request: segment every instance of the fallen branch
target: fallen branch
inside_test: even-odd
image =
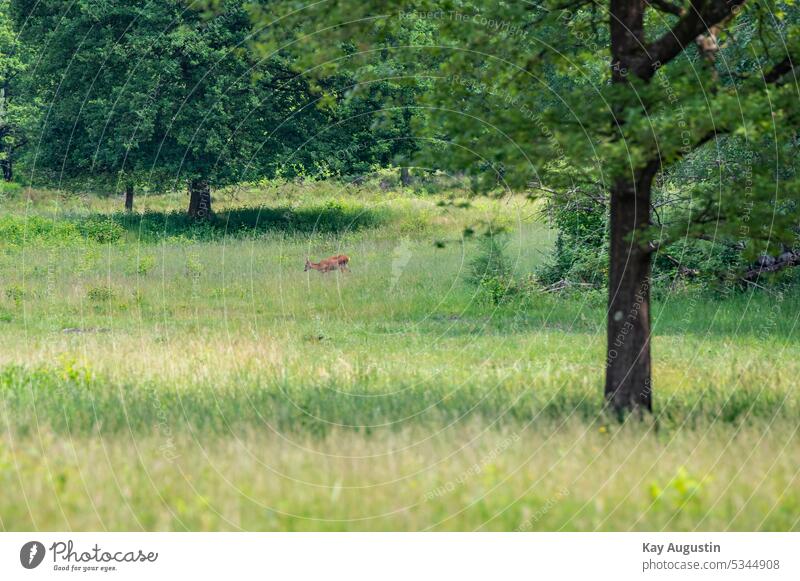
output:
[[[741,277],[744,282],[753,282],[759,278],[762,274],[774,273],[782,270],[786,268],[800,265],[800,252],[790,251],[782,253],[777,259],[771,259],[771,257],[766,257],[759,260],[759,264],[751,268]]]
[[[668,254],[664,254],[664,257],[678,268],[678,275],[684,276],[688,278],[692,278],[697,277],[701,272],[697,269],[689,268],[682,264],[679,260]]]

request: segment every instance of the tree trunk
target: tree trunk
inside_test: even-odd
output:
[[[620,415],[628,411],[652,411],[650,336],[650,290],[651,250],[636,233],[650,224],[650,199],[652,179],[658,166],[652,163],[638,177],[636,181],[621,179],[614,184],[611,193],[610,218],[610,244],[609,295],[607,319],[607,348],[605,397],[610,407]]]
[[[650,343],[650,287],[651,251],[638,234],[650,224],[650,201],[652,180],[660,166],[654,162],[633,172],[619,176],[613,184],[610,192],[609,267],[605,398],[609,407],[621,417],[628,411],[642,412],[652,410],[652,402]],[[631,74],[647,81],[651,73],[645,47],[644,20],[645,0],[611,0],[610,36],[612,59],[612,79],[615,84],[627,85]],[[623,108],[614,107],[613,127],[622,127],[625,123]]]
[[[650,352],[650,287],[651,249],[638,233],[650,224],[650,200],[653,179],[661,167],[660,153],[657,149],[653,153],[654,159],[628,176],[618,178],[611,189],[609,294],[607,331],[608,335],[605,394],[609,406],[621,414],[629,410],[652,411],[652,394]],[[686,47],[734,14],[744,0],[711,0],[694,3],[688,13],[678,12],[679,20],[655,41],[648,41],[644,25],[646,8],[654,4],[645,0],[610,0],[610,40],[612,82],[621,85],[628,84],[633,76],[646,83],[652,79],[658,69],[683,53]],[[625,106],[614,106],[613,128],[624,127]],[[767,73],[765,78],[768,82],[772,73]]]
[[[12,165],[11,152],[7,152],[7,158],[1,161],[0,162],[2,169],[3,181],[9,182],[13,180],[13,170]]]
[[[191,180],[189,187],[190,199],[188,213],[190,217],[198,219],[208,219],[211,214],[211,200],[210,187],[207,181],[203,180]]]
[[[400,167],[400,179],[402,187],[408,187],[411,183],[411,178],[410,173],[408,167]]]
[[[2,170],[2,179],[7,182],[11,182],[13,178],[12,161],[12,146],[7,149],[3,148],[2,144],[6,137],[11,131],[5,121],[6,106],[8,95],[8,81],[0,88],[0,148],[0,152],[5,151],[5,157],[0,162],[0,167]]]
[[[127,183],[125,193],[125,210],[128,212],[132,212],[133,208],[134,196],[134,187],[133,183]]]

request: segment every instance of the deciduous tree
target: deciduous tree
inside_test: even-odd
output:
[[[532,184],[606,201],[609,211],[609,258],[605,396],[611,409],[620,412],[652,410],[650,285],[652,258],[674,241],[690,237],[735,237],[759,252],[775,251],[782,244],[793,245],[800,194],[795,174],[800,106],[795,65],[799,57],[797,13],[791,2],[752,3],[745,0],[644,1],[640,0],[519,2],[423,1],[397,3],[334,1],[302,7],[288,3],[282,29],[262,32],[268,42],[279,42],[288,35],[304,39],[306,54],[320,63],[341,62],[340,40],[350,40],[363,52],[413,19],[435,24],[434,41],[407,48],[423,55],[435,50],[446,62],[428,74],[436,80],[427,102],[433,129],[450,144],[444,154],[452,168],[486,169],[487,182],[521,190]],[[743,150],[744,171],[732,174],[720,164],[715,169],[716,189],[686,183],[683,197],[690,201],[683,219],[660,227],[652,221],[655,178],[684,160],[714,151],[730,140],[738,140]]]

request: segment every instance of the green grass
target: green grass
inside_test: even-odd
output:
[[[529,289],[496,306],[466,282],[478,244],[460,236],[464,228],[500,221],[513,228],[508,250],[516,279],[523,281],[546,256],[553,239],[532,203],[513,199],[452,203],[466,195],[430,196],[372,190],[347,191],[333,184],[283,185],[223,192],[215,198],[216,222],[199,226],[182,218],[183,192],[140,198],[133,217],[117,213],[121,200],[31,191],[8,202],[9,212],[0,220],[0,422],[0,527],[9,530],[55,529],[298,530],[519,530],[799,529],[797,483],[800,352],[796,327],[800,298],[749,292],[722,299],[701,293],[663,293],[653,306],[655,419],[618,426],[602,415],[605,296],[595,291],[556,295]],[[351,274],[303,272],[303,261],[340,253],[351,256]]]

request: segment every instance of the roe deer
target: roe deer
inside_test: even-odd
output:
[[[317,270],[321,272],[328,272],[334,270],[340,269],[345,271],[349,271],[349,257],[345,255],[336,255],[323,260],[317,263],[311,262],[307,257],[306,261],[304,271],[312,270]]]

